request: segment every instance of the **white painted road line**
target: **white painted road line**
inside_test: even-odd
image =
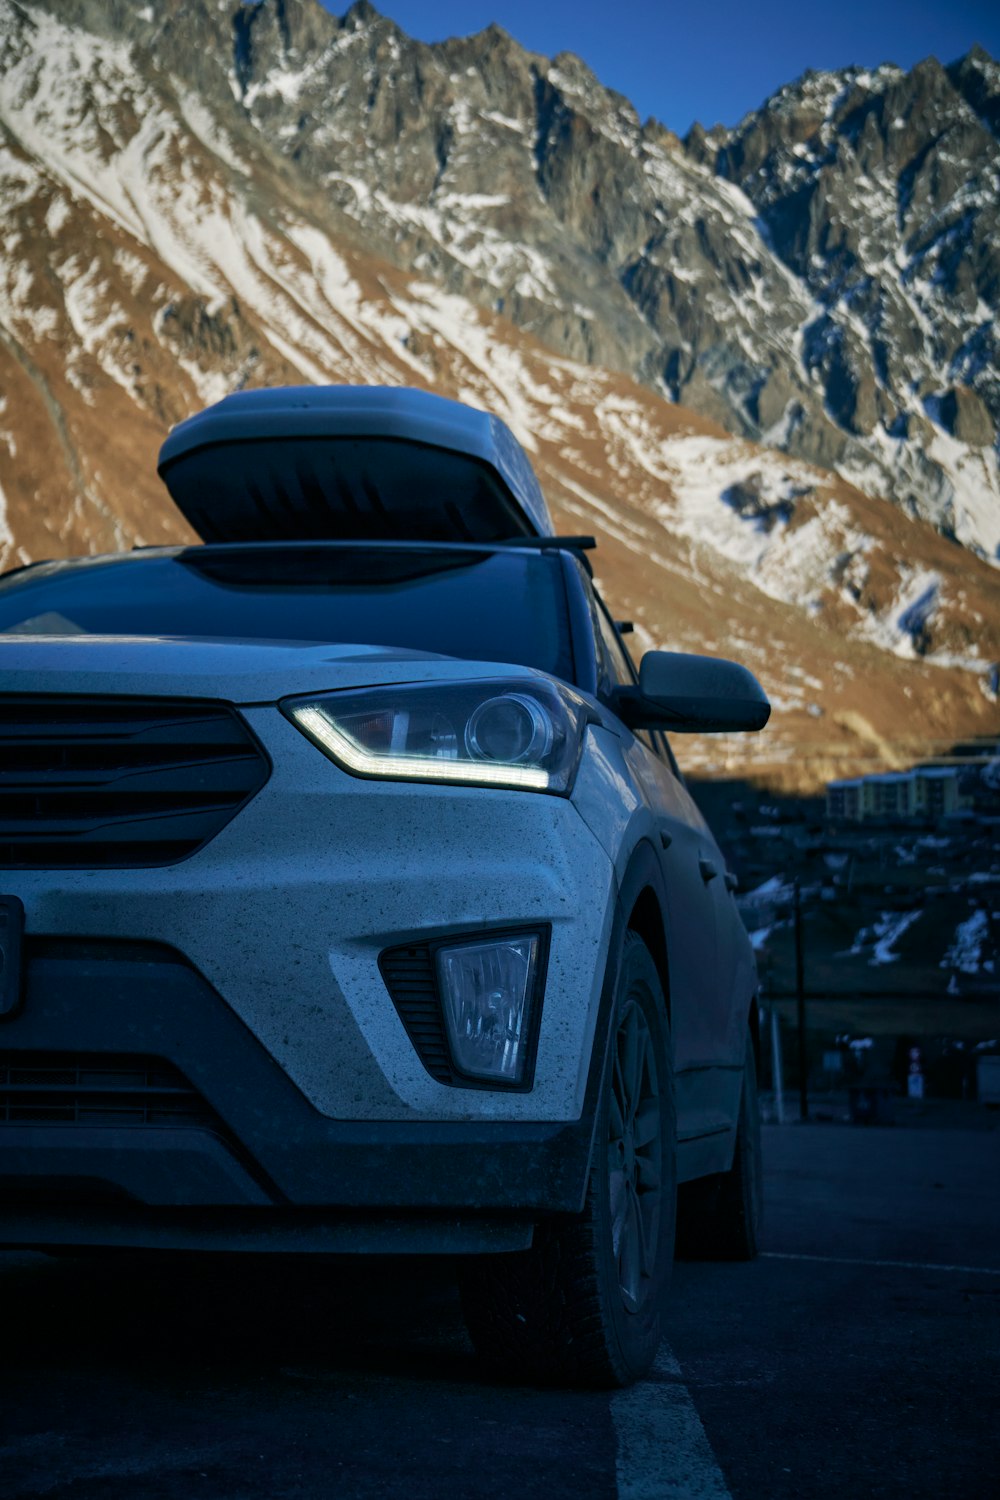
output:
[[[977,1267],[958,1264],[928,1263],[888,1259],[873,1259],[784,1252],[760,1252],[760,1258],[799,1261],[872,1268],[890,1268],[999,1277],[1000,1268]]]
[[[732,1500],[692,1399],[684,1383],[678,1363],[665,1344],[648,1379],[612,1396],[610,1406],[617,1441],[616,1466],[618,1500]]]

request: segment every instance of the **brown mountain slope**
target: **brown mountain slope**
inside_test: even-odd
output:
[[[936,744],[998,728],[994,664],[1000,657],[1000,586],[996,570],[883,501],[863,494],[832,474],[741,440],[621,375],[561,358],[502,318],[427,278],[409,275],[323,230],[296,186],[254,166],[185,96],[166,97],[128,72],[128,57],[75,41],[79,74],[67,70],[61,132],[5,128],[0,141],[0,551],[5,563],[185,539],[184,525],[155,476],[156,451],[172,421],[242,385],[323,380],[404,383],[432,388],[497,411],[528,446],[562,527],[600,536],[595,568],[613,606],[636,621],[638,646],[658,644],[741,656],[761,675],[776,705],[771,728],[760,738],[689,745],[685,760],[805,787],[846,766],[903,763]]]
[[[140,157],[171,152],[163,115],[178,119],[232,173],[250,172],[258,203],[297,200],[321,228],[503,314],[564,356],[624,371],[743,435],[844,473],[996,562],[1000,553],[998,298],[1000,294],[1000,146],[995,133],[1000,70],[980,49],[947,70],[931,58],[914,67],[811,73],[781,89],[731,131],[694,129],[683,143],[600,82],[578,57],[530,54],[498,26],[427,47],[361,0],[339,19],[314,0],[0,0],[0,114],[28,146],[74,157],[87,130],[99,155],[122,146],[124,177],[110,197],[125,221],[141,208]],[[93,156],[83,180],[101,191]]]

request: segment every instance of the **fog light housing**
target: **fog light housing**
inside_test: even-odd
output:
[[[529,1065],[535,1007],[535,989],[540,970],[542,935],[536,931],[440,947],[436,956],[438,987],[449,1045],[455,1068],[466,1077],[516,1085],[524,1083]]]

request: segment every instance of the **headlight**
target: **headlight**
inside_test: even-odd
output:
[[[339,692],[282,703],[283,712],[314,744],[344,769],[358,776],[460,783],[564,793],[569,790],[578,760],[588,710],[584,699],[567,687],[542,680],[494,680],[480,682],[413,684]]]

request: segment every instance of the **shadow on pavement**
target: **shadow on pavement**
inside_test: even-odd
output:
[[[477,1366],[464,1329],[452,1268],[443,1262],[331,1261],[309,1264],[281,1257],[250,1261],[243,1257],[176,1257],[102,1254],[84,1257],[25,1256],[4,1275],[7,1337],[19,1348],[21,1364],[44,1365],[61,1358],[70,1346],[78,1357],[137,1369],[150,1366],[238,1367],[243,1377],[256,1366],[262,1373],[293,1360],[321,1369],[377,1370],[391,1366],[394,1375],[468,1382],[477,1377]]]

